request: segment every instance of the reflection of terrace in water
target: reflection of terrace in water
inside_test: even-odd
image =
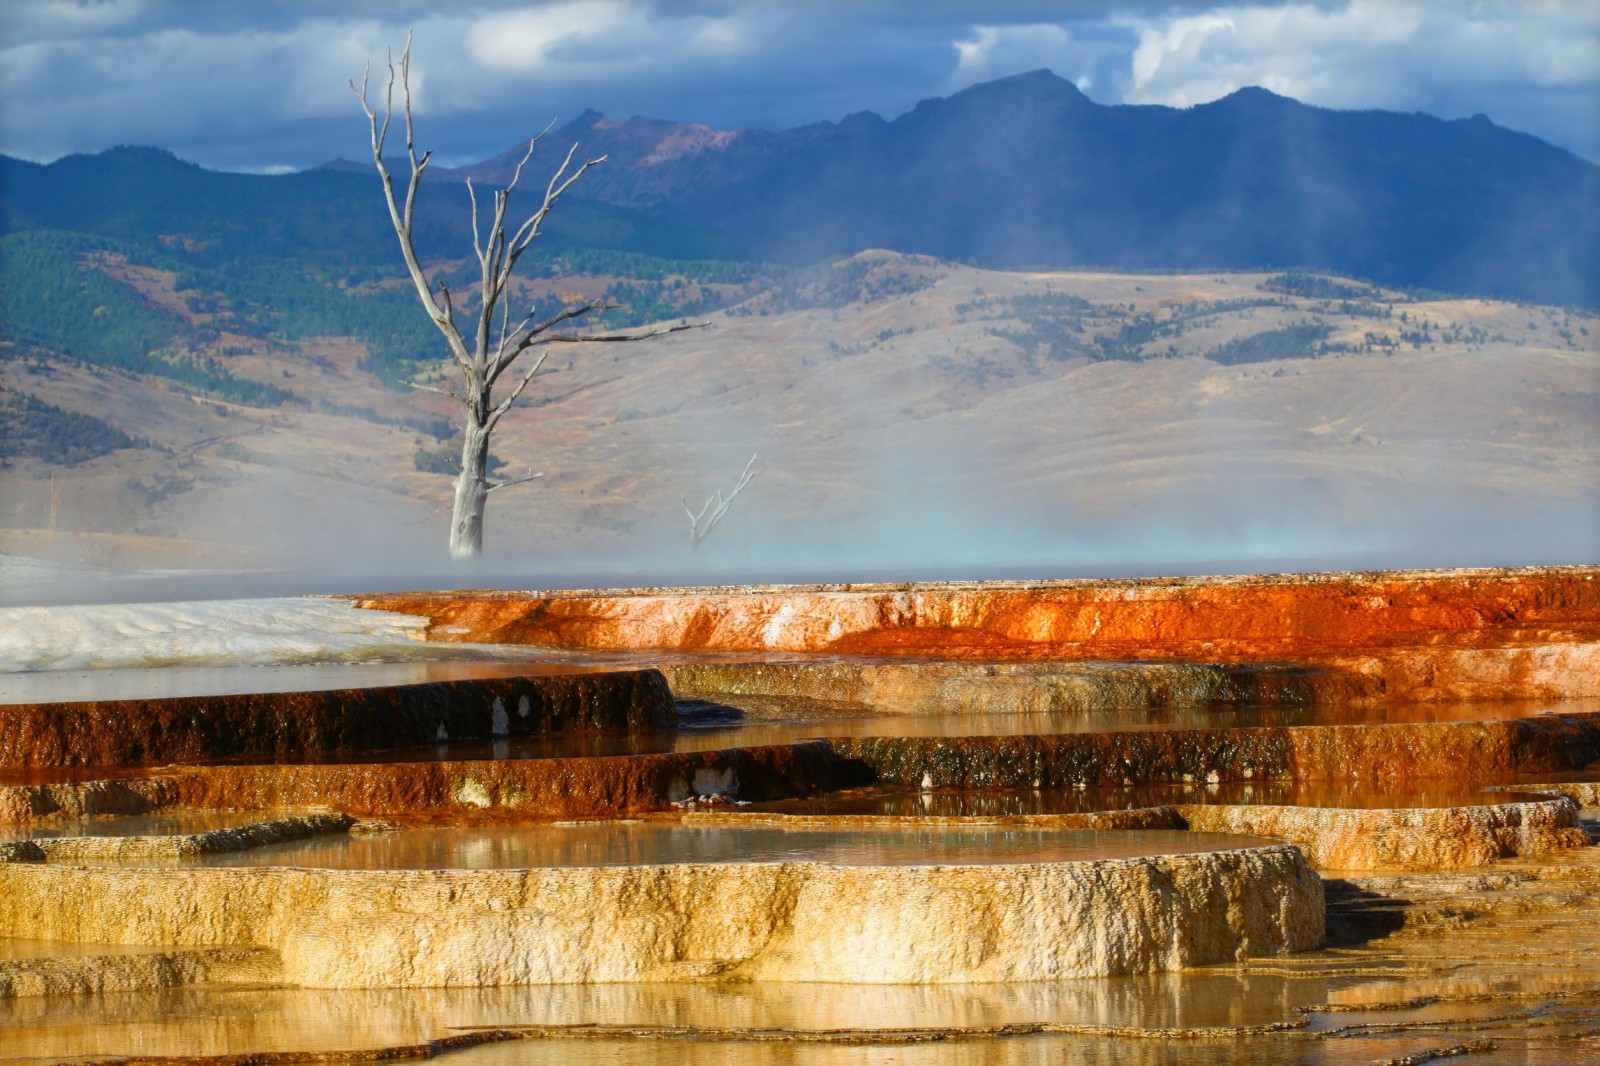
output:
[[[255,824],[272,816],[261,811],[226,810],[175,810],[157,814],[109,816],[81,818],[59,818],[10,826],[0,825],[0,841],[41,838],[76,837],[100,837],[171,836],[200,833],[210,830]]]
[[[1327,691],[1297,683],[1315,675],[1279,664],[1232,666],[1135,662],[1021,663],[749,652],[607,652],[444,645],[446,658],[258,665],[174,665],[158,667],[0,673],[0,709],[5,705],[319,692],[502,678],[566,676],[652,668],[665,671],[678,697],[681,722],[734,744],[789,742],[817,723],[809,735],[974,735],[1105,731],[1119,729],[1485,720],[1600,709],[1595,697],[1388,701],[1334,687]]]
[[[888,1060],[920,1066],[977,1066],[994,1062],[1171,1064],[1289,1062],[1314,1049],[1317,1064],[1370,1064],[1376,1040],[1315,1042],[1295,1036],[1223,1036],[1209,1041],[1113,1040],[1101,1035],[960,1039],[959,1032],[1038,1023],[1154,1030],[1263,1026],[1297,1018],[1296,1006],[1339,1002],[1372,981],[1328,970],[1300,975],[1191,971],[1183,974],[1137,975],[1082,981],[964,986],[840,986],[767,982],[737,985],[578,985],[523,988],[380,990],[174,990],[157,995],[0,1000],[0,1057],[105,1057],[137,1045],[146,1055],[209,1055],[245,1046],[309,1052],[415,1044],[481,1028],[570,1025],[577,1018],[597,1026],[695,1026],[727,1032],[905,1031],[952,1034],[954,1038],[907,1045],[830,1045],[793,1041],[671,1040],[518,1040],[442,1055],[441,1063],[701,1063],[857,1066]],[[1383,981],[1383,1001],[1398,1001],[1430,986],[1421,977]],[[1502,987],[1529,976],[1508,966],[1481,977],[1486,991],[1493,976]],[[1344,1012],[1312,1016],[1313,1023],[1330,1029],[1352,1020]],[[1552,992],[1572,988],[1551,980]]]
[[[1047,816],[1187,805],[1276,805],[1300,807],[1364,809],[1422,809],[1462,807],[1529,799],[1530,793],[1513,791],[1484,791],[1489,782],[1471,783],[1429,780],[1404,783],[1371,784],[1319,781],[1279,781],[1152,785],[1126,788],[1056,789],[912,790],[888,787],[855,789],[799,799],[768,801],[744,808],[752,813],[893,817],[966,818]]]
[[[575,825],[469,828],[421,828],[392,833],[324,836],[229,854],[200,856],[195,864],[225,866],[295,866],[352,869],[512,869],[553,867],[646,866],[716,863],[819,863],[854,866],[949,866],[1076,862],[1170,854],[1190,854],[1260,846],[1271,842],[1250,836],[1169,831],[1111,832],[1076,830],[972,827],[925,829],[902,827],[854,830],[706,827],[600,822]]]
[[[801,743],[829,737],[894,738],[1018,737],[1193,729],[1406,723],[1500,721],[1546,715],[1600,710],[1600,702],[1587,700],[1449,701],[1440,703],[1268,705],[1238,707],[1132,708],[1064,714],[1020,713],[877,714],[867,717],[807,717],[803,706],[795,719],[747,718],[738,709],[697,701],[679,703],[679,727],[670,731],[600,730],[489,739],[467,739],[401,748],[307,753],[295,761],[310,763],[414,762],[543,759],[620,756],[720,750]],[[258,761],[243,756],[229,761]]]

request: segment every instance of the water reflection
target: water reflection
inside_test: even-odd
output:
[[[795,720],[743,719],[735,709],[694,702],[676,730],[663,732],[607,731],[444,743],[413,747],[306,755],[296,761],[344,763],[499,760],[621,756],[792,744],[826,737],[940,737],[1048,735],[1182,729],[1497,720],[1552,713],[1596,710],[1595,701],[1485,701],[1420,704],[1347,704],[1197,708],[1130,709],[1064,714],[1022,713],[883,714],[850,718],[807,716],[805,707],[797,704]]]
[[[1530,798],[1526,793],[1484,790],[1492,781],[1470,783],[1433,780],[1393,781],[1381,783],[1334,781],[1275,781],[1198,783],[1083,789],[1031,789],[917,790],[900,787],[871,787],[791,800],[761,802],[742,809],[753,812],[805,816],[938,817],[1020,817],[1088,813],[1186,804],[1273,805],[1375,809],[1394,808],[1439,808],[1501,803]]]
[[[0,841],[42,838],[92,836],[96,837],[167,836],[194,834],[216,829],[257,823],[306,812],[286,810],[262,810],[240,811],[217,810],[213,811],[177,811],[146,815],[116,815],[69,819],[45,819],[21,825],[0,825]]]
[[[157,953],[170,950],[162,946],[105,944],[73,941],[54,941],[0,937],[0,961],[39,959],[92,957],[110,955],[132,955]]]
[[[1297,1019],[1296,1007],[1360,996],[1391,1003],[1426,990],[1446,991],[1453,982],[1346,976],[1330,965],[1326,973],[1295,977],[1204,969],[1185,973],[1001,985],[941,986],[843,986],[822,984],[541,986],[524,988],[342,991],[213,987],[160,992],[0,1000],[0,1060],[26,1062],[114,1056],[205,1056],[245,1051],[319,1053],[420,1043],[472,1029],[532,1025],[639,1025],[811,1030],[987,1027],[1036,1022],[1159,1029],[1262,1025]],[[441,1061],[467,1065],[605,1063],[641,1066],[796,1066],[1042,1064],[1126,1066],[1279,1063],[1322,1066],[1368,1063],[1458,1041],[1462,1035],[1445,1030],[1325,1041],[1303,1034],[1186,1040],[1054,1035],[949,1040],[912,1045],[757,1043],[724,1040],[582,1039],[522,1040],[454,1053]],[[1358,1023],[1465,1017],[1485,1010],[1461,1003],[1402,1013],[1312,1015],[1312,1030]],[[1518,1063],[1577,1062],[1582,1048],[1554,1043],[1567,1058],[1514,1057]],[[1569,977],[1565,984],[1542,982],[1520,986],[1523,991],[1579,988]],[[1520,1004],[1552,1018],[1561,1010],[1556,1002]],[[1516,1039],[1514,1020],[1504,1036]]]
[[[671,823],[592,823],[480,828],[430,828],[369,835],[333,835],[267,846],[243,852],[195,857],[182,863],[212,866],[292,866],[358,869],[475,869],[718,863],[818,862],[845,865],[981,865],[1034,862],[1057,862],[1213,851],[1256,846],[1269,842],[1259,837],[1160,830],[1104,831],[993,827],[892,827],[867,830],[678,825]]]
[[[470,1027],[518,1025],[628,1024],[798,1029],[976,1027],[1032,1022],[1169,1027],[1255,1025],[1291,1018],[1294,1004],[1320,999],[1334,982],[1296,982],[1274,977],[1197,973],[1146,975],[1089,980],[960,986],[858,986],[769,983],[736,985],[638,984],[472,989],[401,990],[191,989],[154,993],[0,1000],[0,1060],[31,1054],[45,1059],[108,1054],[201,1055],[248,1048],[258,1051],[373,1047],[425,1041]],[[557,1054],[543,1061],[607,1061],[602,1043],[518,1041],[492,1061],[519,1062],[518,1054]],[[619,1050],[690,1062],[687,1052],[712,1045],[695,1042],[686,1047],[641,1040],[620,1045]],[[733,1061],[768,1061],[757,1044],[724,1045],[747,1056]],[[974,1054],[999,1050],[989,1041],[969,1047]],[[867,1049],[890,1059],[903,1049]]]

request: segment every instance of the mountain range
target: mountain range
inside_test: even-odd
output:
[[[646,118],[612,120],[590,110],[550,137],[555,145],[610,159],[584,177],[583,195],[683,224],[741,235],[752,257],[798,264],[876,246],[1000,267],[1099,265],[1127,269],[1247,268],[1296,265],[1333,270],[1390,284],[1582,305],[1600,301],[1600,168],[1532,136],[1497,126],[1481,115],[1450,122],[1422,114],[1323,110],[1253,87],[1193,108],[1101,106],[1064,78],[1040,70],[970,87],[947,98],[927,100],[892,122],[868,112],[783,132],[719,130]],[[503,182],[523,152],[519,145],[456,174]]]
[[[874,248],[933,255],[992,268],[1097,266],[1128,270],[1312,267],[1397,286],[1579,306],[1600,306],[1600,166],[1480,116],[1450,122],[1422,114],[1323,110],[1253,87],[1193,108],[1099,105],[1063,78],[1042,70],[973,86],[946,98],[927,100],[891,122],[868,111],[787,131],[725,130],[640,117],[616,121],[591,110],[548,136],[546,161],[575,142],[584,156],[607,155],[552,218],[551,244],[628,250],[671,259],[726,259],[797,265]],[[149,149],[117,149],[97,156],[69,156],[45,166],[0,157],[0,233],[40,228],[88,231],[132,239],[174,233],[252,241],[277,255],[391,263],[392,241],[368,164],[337,160],[307,172],[277,176],[217,174]],[[458,259],[464,242],[467,204],[455,181],[505,182],[526,143],[469,167],[436,170],[420,205],[419,242],[425,255]]]

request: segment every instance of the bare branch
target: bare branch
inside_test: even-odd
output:
[[[528,475],[521,478],[503,482],[489,483],[485,490],[486,494],[505,488],[525,483],[542,478],[543,472],[532,472],[531,467]]]
[[[532,156],[539,141],[555,124],[553,118],[542,131],[531,139],[508,184],[494,194],[494,214],[487,248],[479,249],[482,300],[484,308],[490,308],[507,293],[515,259],[507,262],[505,232],[505,216],[513,192],[520,181],[524,168]],[[486,315],[480,317],[476,341],[480,357],[488,360],[489,340],[493,317]],[[502,326],[501,342],[496,347],[492,364],[488,369],[487,381],[494,382],[504,362],[504,330]],[[476,202],[474,198],[474,241],[477,248]]]
[[[488,245],[480,254],[483,296],[486,304],[490,304],[504,293],[514,265],[514,259],[509,264],[506,260],[505,215],[513,192],[520,181],[524,168],[531,158],[540,139],[555,125],[553,118],[542,131],[530,139],[527,149],[515,168],[510,182],[494,194],[494,212]],[[487,328],[479,331],[480,350],[487,347]]]
[[[368,90],[370,78],[370,61],[364,65],[363,79],[359,89],[351,79],[348,84],[359,100],[361,107],[369,122],[371,146],[377,168],[384,182],[386,193],[390,193],[391,213],[393,204],[389,173],[383,159],[382,153],[392,115],[392,66],[390,83],[386,93],[386,111],[381,127],[375,110],[368,102]]]
[[[508,352],[503,336],[500,348],[491,364],[487,381],[492,384],[507,367],[514,363],[522,351],[542,341],[573,343],[600,342],[626,342],[693,329],[709,327],[710,322],[681,324],[656,328],[639,333],[616,335],[561,335],[542,336],[548,331],[563,322],[572,320],[590,312],[617,309],[623,305],[592,301],[586,304],[566,309],[560,314],[523,332],[527,319],[511,334],[517,341]]]
[[[538,227],[553,206],[559,194],[555,188],[571,164],[579,145],[574,143],[551,178],[540,207],[525,220],[512,237],[508,245],[513,251],[507,269],[513,266],[521,251],[516,249],[525,248],[538,234]],[[586,163],[573,177],[573,181],[590,164]],[[561,186],[562,191],[571,184],[570,180]]]
[[[535,314],[536,308],[530,308],[529,314],[521,320],[515,331],[509,331],[509,322],[510,304],[508,300],[501,303],[501,321],[498,341],[495,347],[495,355],[490,367],[490,372],[492,376],[488,377],[488,383],[492,385],[498,376],[499,366],[506,350],[507,338],[522,330]]]
[[[389,75],[386,85],[385,96],[385,115],[381,133],[378,139],[380,149],[386,141],[387,134],[393,115],[393,93],[395,81],[395,72],[391,48],[386,53],[386,59]]]
[[[684,510],[689,519],[691,528],[691,550],[695,550],[725,515],[734,499],[752,480],[755,474],[754,465],[758,456],[753,453],[736,484],[725,498],[719,489],[711,496],[697,513],[690,508],[685,497],[681,499]]]
[[[373,127],[374,139],[376,139],[376,116],[367,99],[370,76],[370,59],[364,66],[363,80],[359,88],[352,78],[347,83],[360,102],[363,111],[368,118]]]
[[[432,153],[424,153],[420,158],[416,155],[409,83],[409,62],[411,38],[408,34],[406,48],[401,57],[398,72],[391,51],[387,61],[389,76],[385,89],[385,111],[381,125],[367,97],[371,64],[365,68],[361,88],[357,88],[352,80],[350,85],[368,119],[372,152],[393,226],[397,234],[406,266],[420,301],[445,338],[455,358],[470,378],[470,358],[464,342],[450,314],[435,303],[427,277],[415,253],[412,224],[418,187]],[[393,178],[383,156],[388,130],[394,116],[394,89],[398,80],[402,89],[410,175],[403,203],[396,195]]]
[[[407,42],[400,61],[400,76],[403,93],[407,153],[411,171],[404,207],[404,220],[409,234],[412,226],[416,195],[422,175],[431,158],[431,151],[425,152],[419,160],[415,146],[411,92],[409,82],[409,66],[412,35],[408,32]],[[391,62],[391,89],[393,82],[393,68]]]
[[[405,109],[406,140],[409,160],[414,171],[420,166],[416,153],[409,81],[409,64],[413,35],[413,31],[408,30],[405,47],[402,53],[400,65],[400,75],[404,93]],[[391,60],[391,86],[393,78],[393,68]]]
[[[400,383],[414,389],[435,393],[449,398],[466,406],[471,406],[470,402],[463,396],[449,390],[427,385],[408,379]]]
[[[574,143],[563,163],[549,183],[543,203],[539,209],[523,223],[509,243],[509,257],[506,264],[507,273],[540,233],[539,228],[545,218],[568,188],[590,168],[607,161],[607,155],[585,161],[573,174],[561,180],[579,146]]]
[[[520,180],[524,167],[531,158],[538,142],[554,127],[556,121],[553,117],[545,128],[531,138],[527,150],[515,169],[511,180],[507,185],[504,190],[508,195],[514,191]]]
[[[591,311],[615,311],[623,304],[603,304],[597,301],[570,308],[523,333],[521,326],[511,335],[518,340],[509,355],[502,353],[490,379],[498,378],[499,372],[510,365],[525,348],[543,341],[560,341],[567,344],[586,344],[617,343],[621,341],[638,341],[667,333],[682,333],[686,330],[703,330],[710,327],[710,322],[685,322],[669,327],[660,327],[638,333],[623,333],[619,335],[574,335],[570,333],[559,333],[553,336],[541,336],[559,325],[587,314]],[[523,319],[523,326],[529,320]]]
[[[450,291],[444,279],[435,277],[435,284],[442,294],[444,301],[444,311],[449,320],[453,323],[455,318],[453,303]]]
[[[578,318],[592,311],[601,311],[621,308],[621,304],[609,304],[599,301],[590,301],[589,303],[564,309],[561,313],[539,324],[528,331],[528,336],[537,337],[563,322]]]
[[[469,175],[465,182],[471,206],[471,224],[474,249],[481,266],[485,263],[485,253],[481,243],[480,236],[478,205],[472,180]]]
[[[624,335],[555,335],[548,338],[549,342],[584,343],[627,342],[694,329],[709,328],[710,322],[686,323],[652,329],[644,332]]]
[[[497,404],[493,408],[485,424],[491,431],[501,418],[513,405],[548,359],[551,350],[546,347],[511,392]]]
[[[362,109],[369,121],[373,151],[380,163],[379,172],[387,172],[381,163],[381,151],[386,139],[390,119],[392,115],[392,65],[391,69],[391,81],[387,90],[385,117],[380,129],[375,110],[368,102],[368,90],[370,79],[370,61],[364,64],[363,81],[358,89],[353,80],[347,81],[351,89],[359,99]]]
[[[527,323],[532,319],[535,309],[530,309],[529,314],[510,335],[516,342],[508,351],[504,330],[494,358],[491,362],[486,379],[491,386],[506,368],[513,364],[524,350],[539,342],[542,335],[555,326],[593,311],[613,309],[621,305],[608,304],[598,301],[590,301],[589,303],[565,309],[559,314],[540,324],[527,329]]]

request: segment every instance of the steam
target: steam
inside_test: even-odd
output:
[[[1600,560],[1600,403],[1591,387],[1600,319],[1574,315],[1570,331],[1584,346],[1551,347],[1562,312],[1472,302],[1447,313],[1486,315],[1519,339],[1470,349],[1338,355],[1227,368],[1190,354],[1139,362],[1029,359],[981,318],[961,323],[953,309],[987,295],[1074,289],[1103,304],[1135,297],[1144,307],[1208,284],[1223,296],[1259,296],[1256,277],[1014,276],[881,256],[883,270],[930,269],[934,284],[914,291],[772,316],[721,314],[711,330],[656,339],[563,368],[553,402],[522,409],[494,440],[496,454],[548,471],[547,480],[496,494],[487,512],[486,559],[472,566],[445,559],[447,477],[396,476],[410,454],[343,467],[339,481],[311,470],[259,465],[216,476],[197,463],[194,487],[163,502],[140,531],[235,549],[232,558],[167,557],[162,568],[0,566],[0,602],[12,605],[194,600],[435,588],[582,588],[688,584],[1083,577],[1585,563]],[[760,469],[697,552],[684,534],[683,496],[697,503],[755,453]],[[0,660],[77,663],[77,653],[6,646]],[[134,638],[84,622],[82,649]],[[1240,329],[1268,329],[1267,310],[1228,320]]]

